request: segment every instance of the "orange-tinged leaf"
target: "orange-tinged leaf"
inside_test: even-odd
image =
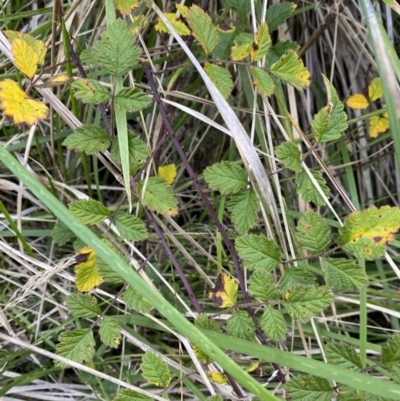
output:
[[[235,305],[237,300],[238,285],[235,279],[230,277],[227,273],[219,273],[216,283],[213,289],[209,293],[209,297],[221,308],[227,308],[231,307]]]
[[[389,122],[388,118],[382,115],[380,116],[375,116],[371,117],[369,124],[369,134],[371,138],[375,138],[379,136],[380,134],[384,133],[388,130],[390,125]]]
[[[381,81],[382,80],[378,77],[372,80],[368,88],[368,92],[369,100],[372,102],[382,97],[383,95],[383,89]]]
[[[0,107],[4,109],[4,114],[12,120],[16,124],[20,124],[24,123],[31,125],[42,119],[46,119],[48,114],[48,109],[46,105],[39,101],[30,99],[19,87],[14,81],[8,79],[0,82]]]
[[[360,94],[356,94],[351,96],[346,100],[347,107],[348,106],[353,109],[365,109],[369,106],[369,102],[367,98],[364,95]]]
[[[139,6],[139,0],[114,0],[114,2],[116,9],[122,13],[122,14],[129,15],[131,14],[133,10]]]
[[[177,173],[177,169],[175,164],[168,164],[170,165],[160,166],[158,168],[158,176],[166,180],[168,184],[168,185],[172,185],[172,183],[173,183]]]
[[[20,71],[30,79],[32,79],[36,72],[39,60],[38,56],[34,49],[28,44],[24,41],[20,39],[15,39],[12,43],[12,53],[15,59],[15,64]]]
[[[104,280],[99,273],[98,268],[96,262],[96,253],[92,249],[88,247],[84,247],[76,256],[75,275],[75,283],[78,291],[83,292],[87,292],[100,285]]]

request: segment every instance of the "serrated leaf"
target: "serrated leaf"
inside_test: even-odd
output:
[[[365,109],[369,106],[369,102],[367,98],[364,95],[360,94],[356,94],[351,96],[346,100],[346,105],[351,108],[353,109],[357,109],[362,110],[360,109]]]
[[[385,113],[380,116],[373,116],[370,118],[368,132],[369,130],[369,135],[371,138],[375,138],[384,133],[389,129],[390,125],[389,119],[384,114],[388,115]]]
[[[218,307],[223,308],[227,308],[231,307],[235,305],[237,300],[238,285],[235,279],[230,277],[227,273],[220,273],[217,278],[214,288],[209,292],[209,296]]]
[[[203,313],[198,315],[194,322],[195,326],[199,328],[216,332],[220,333],[222,332],[220,327],[216,322],[206,315],[206,314]]]
[[[251,52],[251,60],[252,62],[261,60],[268,52],[272,42],[269,33],[268,25],[266,23],[262,23],[258,28],[256,35],[256,39]]]
[[[12,45],[16,39],[20,39],[30,46],[34,50],[38,57],[38,64],[43,66],[47,49],[43,41],[34,39],[34,37],[29,34],[22,33],[18,31],[14,31],[6,30],[4,32]]]
[[[286,299],[285,305],[291,317],[303,323],[307,321],[312,317],[315,316],[327,307],[333,301],[334,297],[329,290],[314,286],[296,285],[289,290],[285,297]]]
[[[325,201],[322,197],[305,171],[301,171],[296,177],[297,193],[300,194],[305,202],[312,202],[319,206],[325,206]],[[325,179],[322,177],[322,173],[320,171],[310,170],[312,175],[319,185],[326,197],[329,198],[329,188],[327,187]]]
[[[219,42],[219,36],[216,28],[213,24],[211,19],[199,6],[193,5],[189,10],[187,17],[187,20],[192,30],[193,35],[200,43],[206,55],[210,55]]]
[[[231,7],[242,17],[244,17],[251,9],[251,2],[250,4],[248,0],[226,0],[226,4]]]
[[[362,365],[361,360],[355,349],[347,345],[343,344],[328,344],[325,348],[326,357],[329,363],[334,365],[338,365],[344,368],[356,371],[362,371]]]
[[[53,237],[54,242],[60,246],[62,246],[66,244],[74,235],[71,230],[68,229],[63,223],[59,222],[53,227],[51,235],[52,239]]]
[[[12,41],[12,46],[11,51],[13,55],[15,60],[15,64],[20,71],[30,79],[32,79],[36,72],[39,61],[38,55],[32,47],[26,42],[19,38]]]
[[[232,46],[231,51],[231,57],[233,61],[239,61],[250,55],[251,52],[253,48],[254,38],[254,36],[250,34],[246,33],[240,33],[234,40],[234,46]]]
[[[276,293],[275,288],[274,282],[269,272],[263,268],[256,268],[250,278],[249,283],[249,290],[253,297],[263,302],[267,302],[274,297]]]
[[[19,87],[13,80],[5,79],[0,84],[0,106],[4,111],[4,115],[8,117],[14,124],[18,125],[24,123],[30,126],[34,124],[39,120],[43,120],[47,118],[48,114],[48,107],[42,102],[30,99]]]
[[[175,29],[179,34],[179,35],[184,36],[190,35],[190,31],[186,25],[181,21],[179,20],[177,15],[174,13],[163,13],[164,17],[168,19],[168,20]],[[169,29],[167,27],[161,19],[159,19],[157,23],[154,27],[158,32],[164,32],[169,33]]]
[[[217,25],[217,30],[219,38],[219,44],[214,48],[212,56],[217,59],[222,60],[227,60],[230,56],[230,51],[233,44],[234,39],[236,35],[237,31],[236,27],[231,28],[231,27],[226,30],[221,29]]]
[[[99,103],[105,102],[111,99],[111,96],[107,88],[102,85],[97,81],[89,79],[76,78],[76,80],[71,83],[71,87],[75,92],[75,96],[79,99],[86,103],[101,104]]]
[[[318,254],[323,252],[328,246],[330,242],[330,230],[327,224],[323,218],[317,213],[313,211],[309,210],[304,213],[299,222],[296,228],[297,232],[297,238],[300,243],[302,247],[308,250],[314,254]]]
[[[121,328],[116,320],[105,315],[101,320],[100,324],[99,333],[101,341],[106,345],[113,348],[118,348],[121,338]]]
[[[136,88],[124,88],[119,91],[115,94],[114,101],[115,105],[122,109],[130,112],[137,111],[141,110],[148,106],[152,101],[150,97],[141,90]]]
[[[328,258],[323,260],[323,267],[328,285],[334,290],[346,291],[349,290],[360,290],[368,285],[368,277],[365,272],[364,268],[356,264],[353,260],[345,259],[332,259]]]
[[[211,80],[220,92],[225,99],[228,98],[233,86],[233,84],[230,72],[226,68],[213,64],[206,62],[204,66],[204,69]]]
[[[56,354],[79,363],[86,362],[90,362],[94,356],[95,350],[94,348],[95,344],[93,333],[90,329],[78,329],[80,330],[67,331],[60,334],[59,338],[59,343],[56,347]],[[65,368],[70,366],[59,361],[55,361],[55,367]]]
[[[272,94],[273,94],[275,87],[274,83],[272,79],[268,73],[263,69],[259,67],[253,67],[252,66],[251,71],[256,89],[260,94],[268,96]]]
[[[341,132],[348,128],[347,120],[347,116],[345,112],[343,103],[340,101],[336,91],[332,84],[329,82],[328,78],[323,75],[323,79],[326,87],[328,100],[327,102],[327,106],[323,107],[315,116],[311,124],[313,128],[316,140],[321,143],[323,143],[340,138],[341,136]]]
[[[300,90],[309,86],[310,84],[310,75],[309,71],[305,68],[303,63],[301,59],[297,56],[297,53],[293,51],[289,51],[289,52],[281,57],[278,62],[274,63],[271,67],[271,73],[277,77],[288,83],[293,86],[297,89]]]
[[[265,59],[266,63],[265,65],[268,69],[269,68],[275,63],[284,55],[288,53],[288,51],[293,50],[294,52],[298,52],[299,46],[296,42],[289,41],[285,41],[283,42],[279,42],[275,44],[275,45],[271,47]]]
[[[282,293],[286,293],[288,291],[293,287],[301,284],[308,285],[312,285],[316,282],[316,277],[307,270],[303,268],[297,268],[291,267],[293,268],[286,269],[281,279],[279,288]]]
[[[266,307],[260,320],[260,324],[261,328],[265,333],[268,337],[275,341],[280,341],[284,339],[286,331],[286,323],[281,313],[277,310],[272,307]]]
[[[115,7],[118,11],[122,13],[122,14],[129,15],[132,13],[135,8],[139,7],[139,0],[114,0]]]
[[[174,181],[177,174],[177,169],[175,164],[168,164],[170,165],[159,166],[157,171],[157,175],[161,178],[163,178],[166,182],[167,180],[168,185],[172,185]]]
[[[344,225],[340,230],[339,243],[345,246],[345,250],[357,257],[371,260],[384,254],[386,244],[394,239],[394,235],[400,229],[400,208],[396,207],[384,206],[380,208],[372,207],[361,212],[356,211],[349,215],[344,221]]]
[[[230,198],[227,204],[227,209],[231,214],[231,218],[237,232],[241,235],[247,233],[249,229],[253,228],[254,225],[257,218],[257,212],[259,207],[258,202],[258,198],[254,190],[248,188],[230,196]]]
[[[280,2],[273,4],[269,5],[266,14],[266,21],[268,25],[270,32],[272,32],[275,30],[289,18],[298,5],[290,2]]]
[[[176,3],[175,5],[177,10],[177,12],[179,12],[182,17],[186,18],[189,12],[189,7],[188,7],[183,4]]]
[[[138,241],[148,238],[148,233],[144,224],[140,219],[132,215],[126,214],[121,214],[116,217],[116,227],[120,233],[121,237],[127,240]]]
[[[377,100],[383,96],[384,95],[383,90],[383,89],[380,77],[377,77],[372,80],[368,88],[368,96],[370,101],[372,102]]]
[[[151,305],[147,299],[146,299],[138,293],[131,286],[127,286],[129,287],[122,293],[122,297],[129,309],[130,308],[136,310],[137,312],[146,313],[150,312],[152,306]]]
[[[152,401],[153,399],[129,389],[125,389],[118,392],[115,399],[112,401]]]
[[[285,167],[298,173],[302,170],[300,163],[301,159],[301,153],[298,147],[294,143],[290,142],[283,142],[282,144],[275,148],[275,152],[277,156],[280,160],[285,166]]]
[[[96,265],[98,269],[99,273],[104,280],[105,282],[116,283],[125,283],[125,279],[124,281],[107,262],[100,258],[96,256]]]
[[[204,171],[204,178],[208,184],[211,189],[218,190],[220,191],[222,195],[229,194],[244,189],[248,185],[248,181],[245,173],[242,167],[232,162],[224,161],[220,163],[216,163],[211,166],[207,167]]]
[[[285,384],[285,389],[290,396],[292,401],[303,401],[307,400],[324,401],[332,401],[332,389],[330,384],[328,380],[320,378],[316,376],[298,376],[298,377],[289,381]]]
[[[101,202],[91,199],[87,200],[81,200],[73,202],[69,204],[69,210],[84,224],[88,224],[92,225],[103,221],[111,215],[110,210],[104,206]]]
[[[115,77],[121,76],[131,70],[133,66],[137,64],[140,54],[140,48],[133,44],[133,36],[124,20],[118,19],[112,23],[102,35],[101,40],[95,43],[92,48],[90,54],[90,59],[98,66],[100,66],[110,74]]]
[[[96,255],[94,251],[88,247],[84,247],[76,256],[75,275],[75,284],[79,292],[87,292],[100,285],[104,280],[101,276],[98,270],[96,262]]]
[[[108,133],[102,128],[95,125],[86,124],[78,128],[63,141],[62,145],[66,146],[68,149],[82,151],[88,154],[92,154],[106,151],[110,145],[110,141]]]
[[[228,320],[227,325],[227,329],[228,335],[249,341],[254,341],[254,335],[255,327],[253,322],[246,312],[242,311],[237,311],[231,315],[231,316]]]
[[[258,268],[263,268],[269,270],[271,270],[277,267],[280,260],[280,249],[276,243],[272,240],[263,235],[256,235],[252,234],[248,236],[241,236],[236,239],[235,247],[239,255],[243,260],[246,267],[250,270]]]
[[[170,216],[174,216],[178,214],[178,203],[171,188],[169,187],[167,182],[163,179],[158,177],[150,177],[146,183],[146,188],[145,193],[142,200],[144,206],[148,207],[152,211],[162,214],[166,214]],[[141,197],[144,181],[140,181],[137,185],[137,194]]]
[[[76,317],[80,317],[84,318],[89,317],[93,317],[99,315],[101,312],[100,307],[97,303],[97,299],[89,294],[74,293],[69,295],[66,300],[69,311]]]
[[[142,358],[142,363],[140,366],[142,370],[142,375],[148,382],[160,387],[167,387],[171,381],[172,375],[167,364],[163,361],[161,357],[151,352],[146,352]]]
[[[394,335],[391,339],[390,338],[382,348],[382,363],[385,365],[398,364],[400,361],[400,335]]]

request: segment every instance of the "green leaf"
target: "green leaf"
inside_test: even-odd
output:
[[[310,251],[311,253],[316,254],[322,253],[328,246],[330,242],[330,230],[327,224],[323,218],[317,213],[313,211],[309,210],[304,213],[299,222],[296,228],[297,232],[296,236],[302,247]]]
[[[102,259],[96,256],[96,265],[98,269],[99,275],[103,278],[105,282],[116,283],[124,283],[124,280],[115,271],[109,264]]]
[[[193,35],[200,43],[206,55],[210,55],[219,42],[219,36],[216,28],[213,24],[211,19],[199,6],[193,5],[189,10],[187,20],[192,30]]]
[[[240,16],[244,16],[251,11],[251,3],[247,0],[226,0],[226,2],[227,6],[231,6],[238,14]]]
[[[325,348],[326,357],[329,363],[334,365],[338,365],[344,368],[349,369],[356,371],[362,371],[362,364],[359,356],[355,349],[347,345],[343,344],[328,344]]]
[[[302,284],[307,285],[314,285],[316,278],[313,274],[310,273],[307,269],[303,268],[296,268],[292,267],[285,270],[284,274],[281,279],[279,288],[283,294],[290,290],[294,286]]]
[[[100,66],[110,74],[115,77],[122,76],[130,70],[137,64],[140,54],[140,48],[133,44],[133,35],[124,20],[118,19],[113,23],[112,23],[102,35],[101,40],[94,44],[91,51],[91,57],[96,66]]]
[[[244,261],[244,265],[250,270],[258,268],[265,268],[263,269],[271,270],[277,267],[280,260],[280,249],[276,243],[272,240],[263,235],[258,235],[252,234],[248,236],[241,236],[236,239],[235,247],[239,255]]]
[[[118,348],[120,343],[121,335],[121,328],[116,320],[107,316],[105,316],[101,319],[99,333],[101,341],[106,345],[113,348]]]
[[[356,264],[353,260],[345,259],[332,259],[328,258],[323,260],[323,269],[326,275],[327,284],[334,290],[344,291],[359,290],[367,286],[368,284],[368,277],[365,272],[364,268]]]
[[[89,317],[93,317],[99,315],[101,312],[100,307],[97,303],[97,299],[95,297],[88,294],[74,293],[69,295],[66,300],[69,311],[76,317],[80,317],[84,318]]]
[[[211,397],[209,397],[208,396],[207,401],[224,401],[223,397],[220,395],[215,395]]]
[[[76,78],[76,80],[71,83],[71,87],[75,92],[76,97],[81,100],[85,103],[89,103],[98,104],[110,100],[111,96],[107,88],[102,85],[97,81],[89,79]]]
[[[237,33],[237,28],[235,27],[227,30],[223,30],[217,26],[218,37],[219,35],[219,41],[218,45],[214,48],[212,56],[217,59],[222,60],[227,60],[230,56],[230,50],[233,44],[233,41]]]
[[[292,287],[286,295],[286,300],[285,305],[290,315],[295,319],[301,322],[307,322],[311,317],[315,316],[327,307],[333,301],[334,297],[329,290],[314,286],[297,285],[297,286]]]
[[[272,307],[266,307],[260,320],[260,324],[261,328],[265,333],[268,337],[275,341],[280,341],[284,339],[286,331],[286,323],[281,313],[277,310]]]
[[[148,238],[148,233],[144,224],[140,219],[132,215],[126,214],[121,214],[116,217],[116,227],[120,233],[121,237],[127,240],[138,241]]]
[[[74,150],[83,151],[88,154],[92,154],[106,151],[110,145],[110,141],[108,133],[102,128],[94,125],[87,124],[78,128],[63,141],[62,145],[66,146],[70,149]]]
[[[267,96],[273,94],[275,87],[274,83],[272,79],[268,73],[263,69],[259,67],[252,67],[251,70],[252,75],[254,80],[254,84],[257,90],[261,95],[265,95]]]
[[[216,163],[211,166],[207,167],[204,171],[204,177],[210,188],[215,190],[219,190],[222,195],[229,194],[244,189],[248,185],[248,181],[245,173],[242,167],[232,162],[224,161],[220,163]]]
[[[333,395],[332,392],[331,386],[328,380],[320,378],[316,376],[298,376],[298,377],[289,381],[285,384],[285,389],[290,397],[292,401],[331,401]]]
[[[151,308],[151,304],[142,296],[135,291],[131,286],[127,286],[129,287],[122,293],[122,297],[129,309],[130,308],[135,310],[138,312],[146,313],[150,312]]]
[[[51,237],[53,238],[54,242],[60,246],[62,246],[68,242],[73,236],[74,235],[63,223],[59,222],[57,222],[55,226],[54,226],[52,230]]]
[[[258,198],[254,190],[247,188],[239,192],[230,196],[230,199],[227,204],[227,209],[231,214],[231,218],[237,232],[241,235],[247,233],[249,229],[253,228],[254,225],[257,218],[257,212],[259,207],[258,202]]]
[[[312,202],[319,206],[324,206],[325,202],[324,200],[305,171],[301,171],[296,178],[297,189],[297,193],[300,194],[305,202]],[[312,175],[319,185],[326,197],[329,198],[329,189],[326,184],[326,182],[322,176],[322,174],[320,171],[316,171],[310,170]]]
[[[158,177],[150,177],[146,183],[146,188],[145,193],[142,200],[144,206],[148,207],[149,210],[154,211],[161,214],[166,214],[170,216],[175,216],[178,212],[178,204],[177,200],[174,195],[173,190],[169,187],[167,182],[163,179]],[[145,181],[138,182],[136,187],[138,196],[141,196],[143,186]]]
[[[256,268],[250,278],[249,283],[249,290],[252,295],[257,299],[263,302],[267,302],[275,296],[276,294],[274,282],[269,272],[263,268]]]
[[[144,378],[148,380],[148,382],[153,384],[157,386],[166,387],[168,386],[172,378],[172,375],[167,364],[163,361],[161,357],[151,352],[146,352],[142,358],[142,363],[140,366],[142,370],[142,374]]]
[[[270,32],[274,31],[290,17],[297,6],[296,4],[289,2],[280,2],[273,4],[269,5],[266,14],[266,21],[268,25]]]
[[[293,51],[289,51],[289,52],[281,57],[278,62],[277,62],[271,66],[271,73],[277,77],[290,84],[299,90],[308,87],[310,84],[310,75],[309,71],[305,68],[303,63],[301,59],[297,56],[297,53]]]
[[[204,66],[204,69],[211,80],[220,92],[225,99],[228,98],[233,86],[233,84],[230,72],[226,68],[206,62]]]
[[[251,60],[252,62],[261,60],[268,52],[271,45],[271,38],[269,34],[268,25],[263,22],[258,28],[256,35],[256,40],[253,46],[251,54]]]
[[[290,142],[283,142],[282,144],[275,148],[276,155],[285,166],[285,167],[298,173],[302,171],[300,163],[301,159],[301,153],[298,147],[294,143]]]
[[[327,106],[323,107],[315,116],[311,124],[313,128],[316,140],[321,143],[323,143],[340,138],[342,131],[346,130],[348,126],[347,121],[347,115],[343,110],[345,105],[340,101],[335,89],[328,79],[323,75],[324,82],[327,90],[327,95],[328,99]]]
[[[271,47],[266,57],[266,62],[265,67],[269,68],[280,59],[283,55],[287,54],[290,50],[297,52],[299,48],[299,45],[295,42],[289,41],[285,41],[283,42],[279,42],[275,44],[275,45]],[[271,33],[271,28],[270,31]]]
[[[250,317],[248,317],[247,313],[243,311],[238,311],[230,315],[232,316],[228,319],[227,326],[227,331],[229,335],[238,338],[250,341],[254,341],[254,335],[255,327],[253,322]]]
[[[400,360],[400,335],[395,335],[390,339],[388,340],[386,344],[382,347],[382,363],[385,365],[399,364]]]
[[[118,392],[115,399],[112,401],[152,401],[153,399],[129,389],[125,389]]]
[[[104,206],[101,202],[91,199],[87,200],[81,200],[70,203],[69,206],[70,211],[84,224],[88,224],[92,225],[103,221],[111,215],[110,210]]]
[[[116,93],[114,100],[115,105],[119,107],[124,110],[132,112],[141,110],[149,105],[152,101],[150,97],[141,90],[136,88],[124,88]]]
[[[95,343],[93,333],[90,329],[78,329],[80,330],[67,331],[60,334],[59,339],[59,343],[56,347],[56,353],[61,356],[78,363],[89,362],[92,360],[95,352]],[[70,366],[69,365],[55,360],[55,367],[65,368]]]
[[[219,325],[213,320],[206,315],[207,314],[201,313],[203,314],[199,314],[195,321],[195,326],[202,329],[209,330],[216,332],[221,333],[222,331]]]
[[[238,61],[243,59],[249,55],[253,49],[254,37],[253,35],[246,33],[241,32],[234,40],[234,46],[232,46],[231,51],[231,57],[233,61]]]

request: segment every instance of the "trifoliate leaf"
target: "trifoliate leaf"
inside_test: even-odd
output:
[[[265,67],[269,68],[280,59],[283,55],[287,54],[289,50],[293,50],[295,53],[299,49],[299,45],[295,42],[289,41],[285,41],[283,42],[279,42],[270,48],[265,60],[266,62]],[[276,3],[279,4],[281,3]],[[270,31],[271,33],[271,28]]]
[[[177,174],[177,169],[175,164],[168,164],[170,165],[159,166],[158,168],[157,175],[161,178],[163,178],[166,182],[167,180],[168,185],[172,185]]]
[[[38,58],[38,64],[43,66],[47,49],[43,41],[34,39],[34,37],[29,34],[22,33],[17,31],[6,30],[4,32],[13,46],[15,39],[19,39],[23,41],[31,47],[35,52]]]
[[[372,80],[368,88],[368,96],[370,101],[372,102],[377,100],[383,96],[383,89],[380,77],[377,77]]]
[[[147,95],[141,90],[136,88],[124,88],[117,92],[114,98],[114,104],[122,109],[130,112],[142,110],[146,107],[152,102],[151,98]]]
[[[284,274],[281,279],[279,288],[282,293],[286,293],[288,291],[293,287],[300,284],[308,285],[312,285],[316,282],[316,277],[307,270],[303,268],[296,268],[292,267],[285,270]]]
[[[246,33],[240,33],[234,40],[234,46],[232,46],[231,51],[231,57],[233,61],[239,61],[250,55],[251,51],[253,50],[254,36],[250,34]]]
[[[111,215],[110,210],[104,206],[101,202],[91,199],[87,200],[81,200],[73,202],[69,204],[69,210],[84,224],[88,224],[92,225],[103,221]]]
[[[356,290],[360,290],[368,285],[368,277],[365,272],[364,268],[356,264],[353,260],[345,259],[334,259],[328,258],[323,260],[323,269],[325,272],[327,283],[333,290],[345,291]]]
[[[346,101],[347,106],[353,109],[357,109],[362,110],[360,109],[365,109],[369,106],[369,102],[367,98],[364,95],[360,94],[357,94],[350,96]]]
[[[308,175],[306,171],[302,171],[296,176],[297,192],[301,196],[305,202],[312,202],[319,206],[325,206],[325,201],[316,188]],[[329,198],[329,188],[327,187],[325,179],[322,177],[322,173],[320,171],[310,170],[312,175],[327,198]]]
[[[151,309],[151,305],[148,300],[138,293],[131,286],[127,286],[129,287],[122,293],[122,297],[129,309],[130,308],[136,310],[137,312],[148,313]]]
[[[341,132],[348,128],[347,120],[347,116],[344,111],[344,105],[340,100],[334,87],[329,81],[327,77],[323,76],[323,79],[326,87],[328,100],[327,102],[327,106],[323,107],[315,116],[311,124],[313,128],[316,140],[321,143],[323,143],[340,138],[341,136]]]
[[[231,307],[235,305],[237,300],[238,285],[235,279],[230,277],[227,273],[220,273],[217,278],[214,288],[209,292],[209,296],[218,307],[223,308],[227,308]]]
[[[314,254],[318,254],[322,252],[326,249],[330,242],[330,230],[327,224],[323,218],[317,213],[310,210],[304,213],[299,222],[297,226],[297,238],[300,243],[302,247],[308,250]]]
[[[212,371],[210,372],[209,373],[210,381],[214,383],[221,384],[225,384],[229,381],[228,380],[227,376],[222,373],[216,371]]]
[[[301,153],[298,147],[294,143],[290,142],[283,142],[282,144],[275,148],[276,155],[285,166],[287,168],[296,172],[297,173],[301,171],[301,167],[300,163],[301,159]]]
[[[268,25],[270,32],[275,30],[289,18],[298,5],[290,2],[280,2],[273,4],[269,5],[266,14],[266,21]]]
[[[8,117],[13,123],[17,125],[25,123],[30,126],[34,124],[39,120],[43,120],[47,118],[48,114],[48,107],[42,102],[30,99],[19,87],[13,80],[6,79],[0,83],[0,106],[4,111],[4,115]]]
[[[330,384],[328,380],[320,378],[316,376],[298,376],[298,377],[289,381],[285,384],[285,389],[290,397],[292,401],[303,401],[307,400],[314,401],[332,401],[332,389]]]
[[[129,15],[133,12],[135,8],[139,7],[139,0],[114,0],[115,7],[118,11],[122,13],[122,14]]]
[[[228,320],[227,325],[227,329],[228,335],[249,341],[254,341],[254,335],[255,327],[253,322],[246,312],[242,311],[237,311],[231,315],[231,316]]]
[[[325,348],[326,357],[329,363],[334,365],[338,365],[344,368],[356,371],[362,371],[362,365],[361,360],[359,355],[354,348],[344,344],[328,344]]]
[[[163,13],[164,17],[168,19],[168,20],[174,28],[179,34],[179,35],[184,36],[190,35],[190,31],[186,25],[181,21],[179,20],[177,15],[174,13]],[[167,27],[161,19],[160,19],[154,27],[158,32],[164,32],[169,33],[169,29]]]
[[[98,268],[99,273],[104,280],[105,282],[116,283],[123,283],[126,281],[125,280],[121,278],[109,264],[102,259],[96,256],[96,264]]]
[[[206,62],[204,66],[204,69],[211,80],[220,92],[225,99],[228,98],[233,86],[233,83],[230,72],[226,68],[213,64]]]
[[[381,256],[385,253],[385,245],[394,239],[394,235],[400,229],[400,208],[396,207],[384,206],[380,208],[372,207],[361,212],[356,210],[345,219],[344,225],[340,230],[339,244],[344,245],[345,250],[358,258],[364,258],[371,260]]]
[[[101,341],[106,345],[112,348],[118,348],[121,338],[121,328],[116,320],[107,316],[105,316],[101,319],[99,333]]]
[[[227,209],[231,214],[231,218],[234,225],[236,231],[241,235],[247,233],[249,229],[253,228],[254,225],[257,218],[257,212],[259,207],[258,202],[258,197],[253,189],[248,188],[230,196],[230,198],[227,204]]]
[[[148,238],[148,233],[144,224],[142,220],[132,215],[126,214],[121,214],[116,217],[116,227],[120,233],[121,237],[127,240],[138,241]]]
[[[172,375],[167,364],[163,361],[161,357],[151,352],[146,352],[142,358],[142,363],[140,366],[142,370],[142,375],[148,382],[160,387],[167,387],[171,381]]]
[[[389,365],[398,364],[400,361],[400,337],[399,335],[395,335],[391,338],[390,338],[382,348],[382,363],[385,365]]]
[[[252,67],[251,70],[252,75],[254,80],[254,84],[257,90],[261,95],[265,95],[268,96],[272,94],[273,94],[275,87],[274,83],[272,79],[268,73],[263,69],[259,67]]]
[[[270,272],[263,268],[256,268],[250,278],[249,283],[249,290],[253,297],[263,302],[267,302],[274,297],[276,293],[275,288],[274,282],[271,276]]]
[[[97,303],[97,299],[89,294],[73,293],[67,297],[66,303],[67,301],[68,310],[76,317],[93,317],[99,315],[101,312],[100,307]]]
[[[310,75],[309,71],[305,68],[303,63],[301,59],[297,56],[297,53],[293,51],[289,51],[289,52],[281,57],[280,60],[271,66],[271,73],[289,84],[300,90],[309,86],[310,84]]]
[[[74,91],[76,97],[86,103],[101,104],[99,103],[105,102],[111,99],[111,95],[106,87],[102,85],[97,81],[89,79],[76,78],[76,80],[71,83],[71,87]]]
[[[301,322],[306,322],[312,317],[318,314],[327,307],[333,301],[334,297],[329,290],[314,286],[297,285],[291,288],[285,296],[286,300],[285,305],[291,317]]]
[[[81,363],[84,362],[90,362],[94,356],[95,350],[94,348],[95,344],[93,333],[90,329],[78,329],[80,330],[67,331],[60,334],[59,338],[59,343],[56,347],[56,354],[69,359],[75,362]],[[59,361],[55,361],[55,367],[64,368],[70,366]]]
[[[78,291],[83,292],[87,292],[100,285],[104,280],[99,273],[98,268],[96,262],[96,255],[94,251],[88,247],[84,247],[76,256],[77,262],[75,266],[75,283]]]
[[[239,255],[243,260],[246,267],[250,270],[252,270],[260,267],[269,270],[271,270],[277,267],[280,260],[280,249],[276,243],[272,240],[263,235],[256,235],[252,234],[248,236],[241,236],[236,239],[235,247]]]
[[[174,216],[178,214],[178,203],[171,188],[169,187],[167,182],[163,179],[158,177],[150,177],[146,183],[146,189],[142,201],[144,206],[148,207],[149,210],[154,211],[161,214],[166,214],[170,216]],[[138,196],[142,196],[142,189],[145,181],[139,181],[136,188]]]
[[[21,39],[16,39],[12,41],[12,46],[11,50],[15,60],[15,64],[20,71],[30,79],[32,79],[36,72],[39,61],[38,55],[34,49],[25,41]]]
[[[125,389],[118,392],[115,399],[112,400],[114,401],[152,401],[153,399],[142,394],[129,389]]]
[[[110,139],[108,133],[102,128],[95,125],[86,124],[74,130],[74,133],[69,135],[63,142],[62,145],[66,146],[68,149],[82,151],[88,154],[92,154],[106,151],[110,145]]]
[[[53,228],[52,231],[51,236],[55,243],[59,245],[59,246],[63,246],[65,244],[74,236],[73,232],[62,223],[58,222]]]
[[[252,62],[261,60],[268,52],[272,42],[269,33],[268,24],[264,23],[259,26],[256,34],[256,38],[255,42],[252,47],[251,56],[251,60]]]
[[[369,126],[368,131],[369,131],[369,135],[371,138],[375,138],[384,133],[389,129],[390,125],[389,119],[387,117],[387,113],[385,113],[379,116],[372,116],[369,122]]]
[[[238,191],[245,188],[249,184],[245,173],[242,167],[232,162],[224,161],[220,163],[216,163],[209,167],[204,170],[204,177],[211,189],[218,190],[220,191],[222,195],[227,194]]]
[[[219,42],[219,36],[216,28],[213,24],[211,19],[209,15],[204,12],[199,6],[193,5],[189,10],[187,17],[187,20],[192,30],[193,35],[200,43],[206,55],[210,55],[213,51],[216,46]]]
[[[286,328],[286,323],[281,313],[277,310],[272,307],[266,307],[260,320],[260,324],[261,328],[265,333],[267,337],[275,341],[280,341],[285,338]]]

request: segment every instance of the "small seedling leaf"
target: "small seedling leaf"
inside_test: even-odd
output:
[[[70,211],[84,224],[92,225],[103,221],[111,215],[110,210],[104,206],[101,202],[94,200],[90,199],[88,200],[81,200],[70,203],[69,206]]]
[[[235,279],[230,277],[227,273],[220,273],[217,278],[214,288],[209,292],[209,296],[218,307],[223,308],[228,308],[233,306],[236,304],[237,300],[238,285]]]
[[[102,128],[95,125],[86,124],[78,128],[64,140],[62,144],[69,149],[74,150],[85,152],[87,154],[93,154],[106,151],[110,145],[110,141],[108,133]]]
[[[172,375],[167,364],[163,361],[161,357],[151,352],[146,352],[142,358],[142,363],[140,366],[142,370],[142,375],[148,382],[160,387],[167,387],[171,381]]]
[[[97,302],[97,299],[89,294],[73,293],[67,297],[66,303],[67,301],[68,310],[72,313],[74,317],[80,317],[84,318],[89,317],[95,317],[101,313],[100,307]]]

